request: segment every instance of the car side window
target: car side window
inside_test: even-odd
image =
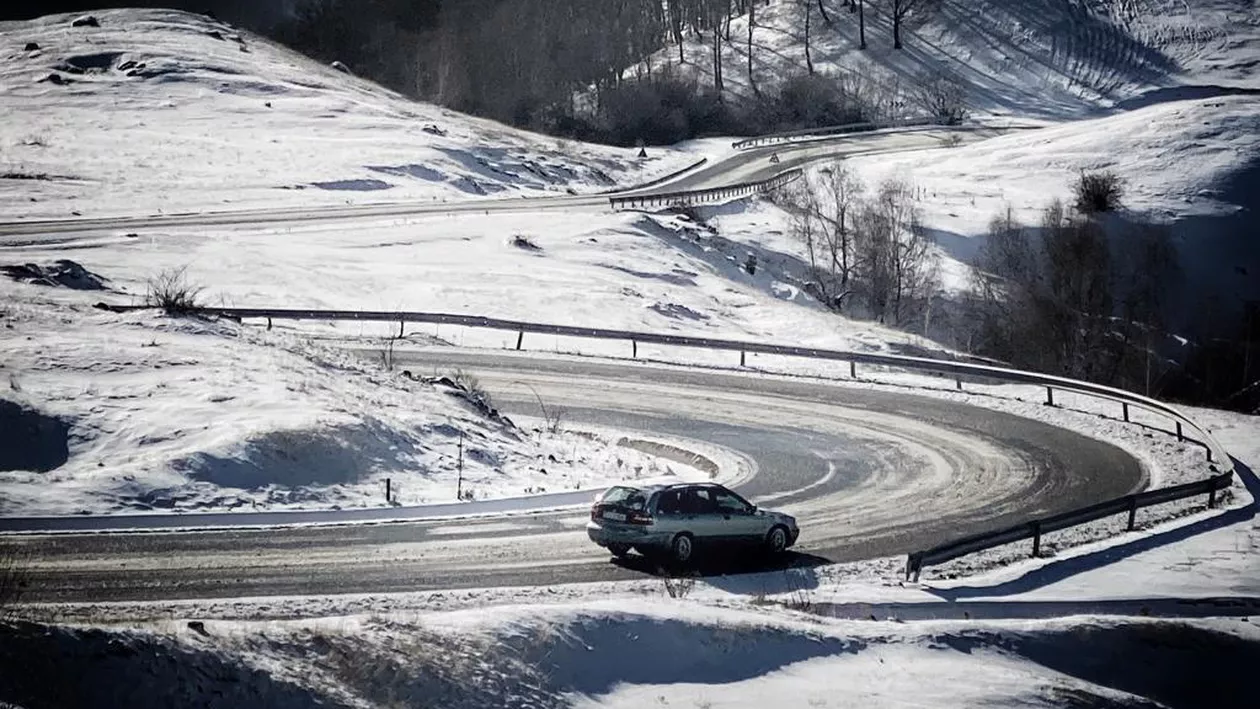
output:
[[[682,503],[679,490],[667,490],[661,494],[657,504],[658,513],[665,515],[675,515],[681,513],[682,509]]]
[[[740,498],[727,491],[715,491],[716,503],[718,508],[722,513],[731,514],[746,514],[749,510],[748,504]]]
[[[701,489],[688,489],[685,494],[684,508],[687,513],[692,514],[711,514],[717,511],[716,501],[713,496],[711,490]]]

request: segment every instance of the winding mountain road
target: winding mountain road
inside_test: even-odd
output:
[[[922,396],[849,388],[817,382],[603,362],[433,349],[397,352],[396,362],[419,369],[458,367],[477,374],[504,412],[515,416],[537,414],[535,392],[550,403],[568,408],[568,421],[692,440],[731,451],[755,469],[736,488],[757,503],[796,514],[804,531],[796,549],[776,563],[803,566],[900,554],[952,538],[1126,494],[1146,485],[1145,472],[1133,456],[1107,444],[1033,420]],[[8,539],[31,556],[30,601],[101,601],[370,592],[492,586],[516,586],[633,578],[654,570],[634,561],[616,563],[584,538],[585,509],[556,505],[580,503],[585,494],[552,499],[547,510],[527,509],[491,517],[449,519],[447,510],[414,512],[409,520],[364,524],[373,516],[401,516],[393,510],[288,516],[220,515],[229,523],[327,522],[310,526],[192,529],[173,518],[141,526],[168,527],[158,531],[101,533],[99,520],[0,520],[0,531],[23,532]],[[151,227],[338,221],[442,212],[608,209],[607,195],[472,201],[460,204],[391,204],[0,224],[0,247],[62,243]],[[621,194],[657,194],[753,182],[820,159],[946,146],[954,135],[970,141],[1001,133],[994,129],[919,129],[859,134],[736,152],[658,185]]]
[[[0,222],[0,246],[70,243],[84,236],[129,233],[153,228],[320,223],[437,214],[595,210],[609,209],[609,194],[593,195],[475,199],[459,202],[421,203],[412,202],[368,204],[351,206],[299,207],[123,217],[87,218],[61,220]],[[640,196],[716,188],[763,180],[814,161],[859,155],[945,147],[954,139],[966,142],[993,137],[1005,131],[995,128],[934,128],[865,133],[737,151],[649,188],[632,188],[614,194],[621,196]],[[769,161],[772,154],[781,158],[776,164]]]
[[[873,391],[799,380],[668,369],[633,363],[583,362],[428,348],[397,353],[400,362],[417,369],[457,366],[476,375],[508,414],[537,415],[536,392],[551,404],[567,407],[569,421],[679,436],[744,453],[756,466],[737,489],[754,501],[796,514],[804,531],[797,548],[778,564],[803,566],[900,554],[953,537],[1131,492],[1147,482],[1139,462],[1116,447],[1033,420],[916,395]],[[33,557],[28,601],[110,601],[403,591],[470,587],[539,585],[642,577],[654,569],[633,560],[617,563],[584,538],[584,508],[460,520],[436,519],[380,524],[356,524],[258,529],[138,533],[21,535],[11,539]],[[762,567],[726,566],[716,572],[754,570]]]

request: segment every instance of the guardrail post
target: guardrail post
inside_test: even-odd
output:
[[[1034,558],[1038,557],[1040,552],[1041,532],[1041,526],[1039,522],[1033,522],[1031,525],[1033,532],[1033,544],[1032,557]]]
[[[391,480],[390,478],[385,478],[385,494],[387,503],[391,502],[392,489]]]
[[[1048,386],[1046,388],[1047,393],[1046,406],[1054,406],[1053,388]]]
[[[272,330],[272,318],[268,316],[267,321],[267,330],[270,331]]]
[[[1133,531],[1135,528],[1135,519],[1137,508],[1137,496],[1130,496],[1129,501],[1129,505],[1127,527],[1127,531]]]
[[[637,358],[637,341],[632,340],[632,358]]]
[[[1122,402],[1123,415],[1123,419],[1126,423],[1130,422],[1130,417],[1129,404],[1126,402]]]
[[[405,322],[406,321],[400,320],[400,327],[399,331],[398,338],[403,338],[404,334]]]
[[[1210,445],[1205,443],[1205,449],[1207,453],[1207,461],[1212,464],[1214,461],[1212,449]]]
[[[519,350],[523,349],[522,348],[524,332],[523,330],[518,333],[518,338],[515,349],[519,351]]]
[[[745,368],[746,364],[746,354],[743,350],[740,353],[740,366]]]
[[[1210,509],[1215,508],[1216,500],[1216,488],[1214,483],[1209,492],[1209,497],[1208,506]]]
[[[1175,422],[1176,428],[1176,433],[1178,441],[1184,441],[1184,438],[1182,424],[1180,421]]]
[[[857,377],[856,372],[856,364],[853,360],[849,362],[850,373],[850,377],[854,379],[858,378]]]
[[[963,389],[963,385],[961,381],[961,378],[956,376],[956,389],[960,391],[964,390]]]

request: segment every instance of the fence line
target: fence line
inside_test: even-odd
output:
[[[762,194],[790,183],[802,177],[804,173],[800,168],[785,171],[765,180],[743,183],[715,188],[640,195],[613,196],[608,199],[613,210],[661,207],[695,206],[716,201],[722,201],[757,194]]]
[[[732,147],[736,149],[745,149],[789,142],[799,138],[821,138],[830,136],[872,131],[889,128],[930,126],[939,124],[934,119],[918,118],[880,122],[868,121],[819,128],[788,131],[757,136],[733,142]]]

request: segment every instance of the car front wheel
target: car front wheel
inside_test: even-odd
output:
[[[768,552],[775,555],[782,554],[786,549],[788,545],[788,534],[786,529],[781,526],[775,526],[768,532],[766,540],[766,547]]]

